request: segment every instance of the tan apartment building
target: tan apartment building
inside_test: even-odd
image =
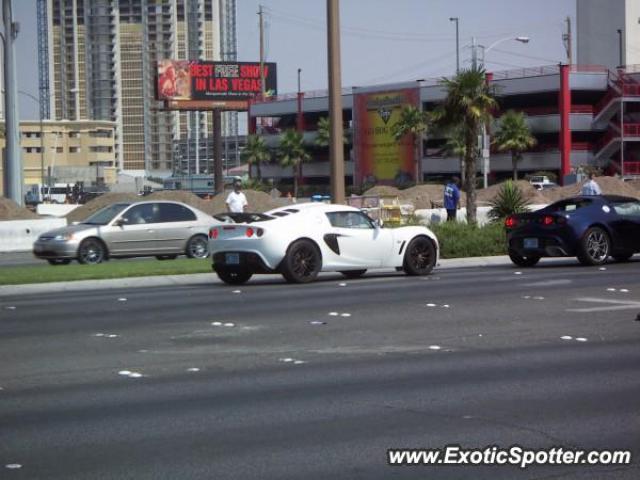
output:
[[[41,123],[37,121],[23,121],[20,125],[20,137],[24,184],[68,183],[73,184],[77,181],[84,181],[87,186],[95,182],[103,182],[108,185],[116,182],[117,173],[116,164],[116,123],[107,121],[50,121],[46,120]],[[0,148],[5,149],[4,123],[0,123]],[[0,165],[0,193],[4,193],[3,189],[4,181],[3,161]]]

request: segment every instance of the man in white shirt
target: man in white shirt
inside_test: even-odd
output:
[[[242,189],[241,182],[237,181],[234,184],[234,190],[230,192],[226,200],[227,208],[229,212],[237,213],[241,213],[245,211],[248,205],[248,203],[245,194],[240,190]]]
[[[589,179],[583,184],[582,188],[581,193],[586,196],[597,195],[601,195],[602,193],[599,185],[595,182],[593,173],[589,173],[588,177]]]

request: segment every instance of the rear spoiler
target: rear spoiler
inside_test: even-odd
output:
[[[274,217],[269,216],[262,213],[254,213],[244,212],[240,213],[230,212],[226,212],[222,213],[216,214],[212,216],[217,220],[224,223],[240,223],[247,224],[252,223],[258,221],[264,221],[273,219]]]

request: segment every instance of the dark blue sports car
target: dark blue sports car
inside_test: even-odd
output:
[[[635,253],[640,251],[640,200],[634,198],[611,195],[601,196],[580,196],[559,201],[535,212],[512,215],[505,220],[509,256],[516,265],[525,267],[534,265],[543,257],[559,257],[576,256],[583,265],[599,265],[605,263],[610,256],[619,261],[626,261]]]

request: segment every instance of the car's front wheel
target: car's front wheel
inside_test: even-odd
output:
[[[187,244],[186,251],[187,257],[191,258],[202,259],[207,258],[209,254],[208,243],[207,237],[203,235],[196,235],[189,240]]]
[[[72,261],[69,259],[47,259],[48,263],[51,265],[57,266],[60,265],[67,265]]]
[[[520,267],[532,267],[536,265],[539,261],[541,257],[538,255],[531,255],[523,256],[518,253],[514,250],[510,249],[508,252],[509,257],[514,264]]]
[[[606,231],[599,227],[591,227],[586,231],[581,240],[577,257],[582,264],[591,266],[604,264],[610,254],[611,244],[609,237]]]
[[[301,239],[291,244],[282,262],[280,270],[285,279],[289,282],[294,283],[307,283],[316,279],[322,267],[322,262],[321,255],[316,245],[310,240]]]
[[[98,264],[104,261],[106,258],[107,253],[104,244],[100,241],[94,238],[88,238],[81,242],[78,251],[78,261],[82,264]]]
[[[358,278],[365,274],[367,270],[365,269],[361,269],[363,270],[357,270],[341,271],[339,272],[347,278],[352,279]]]
[[[215,267],[216,273],[220,279],[224,282],[228,284],[234,285],[238,285],[246,283],[252,276],[252,272],[245,270],[235,270],[227,269],[223,267]]]
[[[433,242],[428,237],[421,236],[413,239],[409,244],[405,253],[403,264],[404,271],[408,275],[426,275],[431,272],[435,265],[437,256],[436,248]]]

